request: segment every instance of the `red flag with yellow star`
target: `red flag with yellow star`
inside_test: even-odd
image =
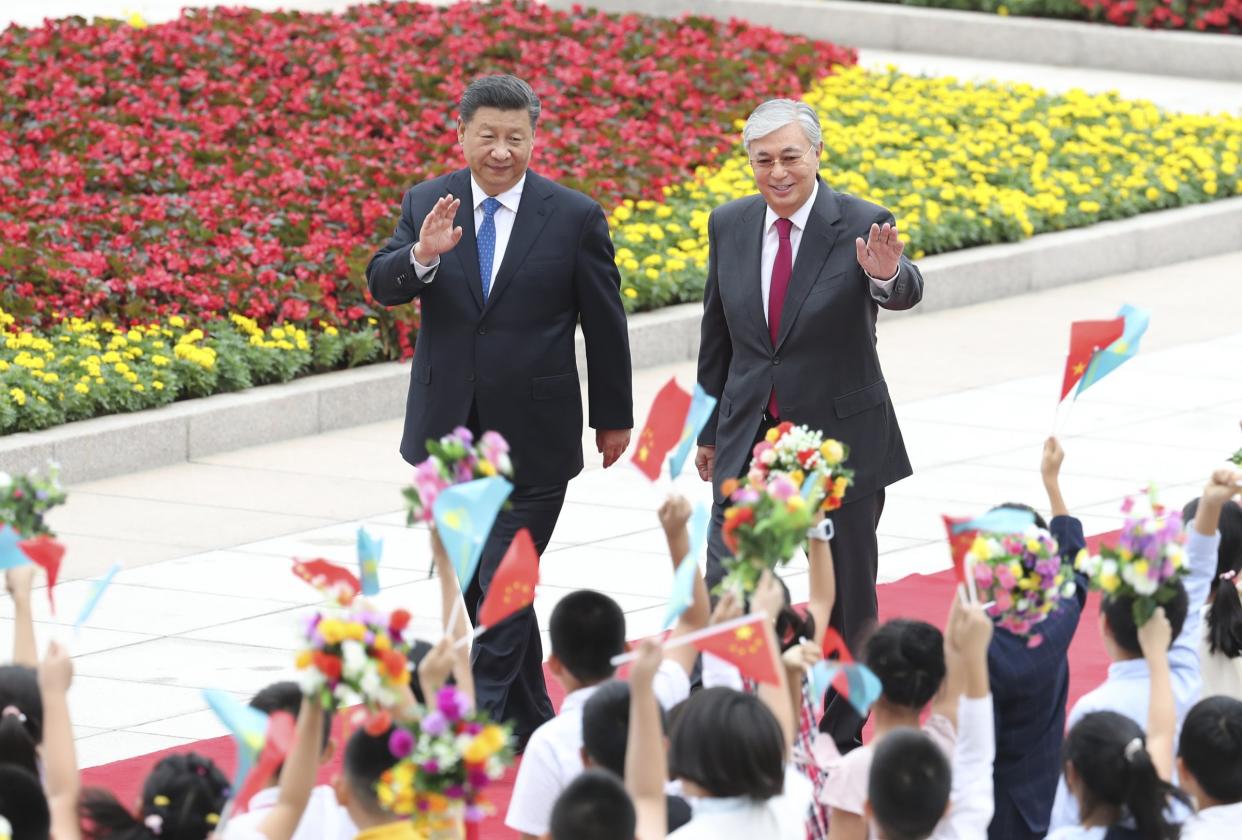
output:
[[[955,527],[971,521],[971,517],[954,517],[946,515],[942,515],[948,537],[954,571],[958,584],[967,585],[967,573],[965,563],[965,557],[970,550],[978,534],[978,530],[963,530],[955,533]]]
[[[718,632],[696,640],[692,643],[699,651],[710,653],[728,662],[738,669],[743,677],[779,686],[779,648],[776,642],[771,620],[765,615],[760,613],[720,625]]]
[[[533,604],[539,576],[539,556],[529,530],[523,528],[518,531],[497,569],[479,612],[479,623],[481,627],[492,627],[509,616]]]
[[[679,387],[673,377],[657,393],[649,412],[646,424],[639,435],[632,460],[636,467],[653,482],[657,480],[669,452],[679,443],[691,402],[691,395]]]
[[[1122,337],[1126,320],[1122,317],[1107,321],[1078,321],[1071,324],[1070,348],[1066,364],[1061,395],[1061,401],[1065,398],[1085,373],[1095,353],[1107,347]]]

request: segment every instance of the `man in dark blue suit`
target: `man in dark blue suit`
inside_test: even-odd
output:
[[[995,810],[989,830],[989,840],[1033,840],[1046,836],[1061,768],[1061,745],[1065,728],[1069,678],[1068,649],[1077,629],[1087,594],[1087,578],[1077,573],[1075,597],[1065,600],[1037,626],[1043,642],[1032,649],[1025,640],[997,626],[988,651],[988,664],[993,696],[996,731],[996,754],[993,771]],[[1057,541],[1062,558],[1071,563],[1085,544],[1081,521],[1069,515],[1059,487],[1059,471],[1065,454],[1055,438],[1047,439],[1040,468],[1053,515],[1047,529]]]
[[[472,622],[500,561],[518,528],[528,527],[541,553],[550,539],[565,498],[567,482],[583,469],[582,434],[583,412],[575,351],[575,329],[581,323],[586,345],[589,391],[589,421],[606,468],[628,447],[632,425],[632,383],[626,319],[620,296],[620,281],[605,215],[597,202],[528,170],[541,103],[527,83],[509,75],[477,79],[461,97],[458,134],[468,168],[418,184],[405,193],[398,229],[367,265],[368,286],[375,299],[388,307],[421,301],[421,324],[414,355],[401,454],[412,465],[426,458],[426,443],[460,426],[500,432],[511,445],[515,488],[488,538],[476,576],[464,594]],[[473,662],[478,703],[498,720],[512,720],[520,743],[553,714],[543,677],[541,637],[533,610],[527,609],[478,639]]]

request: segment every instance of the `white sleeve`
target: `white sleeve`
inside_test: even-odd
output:
[[[438,255],[429,265],[424,265],[415,258],[414,253],[415,246],[411,246],[410,252],[410,263],[414,267],[416,276],[420,282],[429,283],[434,279],[433,277],[435,270],[439,267],[440,260]]]
[[[701,681],[704,688],[725,687],[740,691],[744,691],[744,684],[739,670],[724,660],[710,653],[703,652],[701,656]]]
[[[653,692],[662,709],[668,710],[685,700],[689,697],[691,687],[689,677],[684,669],[678,664],[668,660],[664,660],[654,676],[653,683]]]
[[[522,757],[505,821],[506,826],[515,831],[536,836],[543,836],[549,829],[551,813],[554,805],[562,790],[562,785],[551,743],[545,738],[539,738],[537,730],[530,740]]]
[[[961,698],[958,709],[957,736],[952,771],[952,783],[949,813],[941,820],[932,836],[933,840],[985,840],[994,813],[993,768],[995,756],[995,737],[992,698],[990,694],[983,698]]]

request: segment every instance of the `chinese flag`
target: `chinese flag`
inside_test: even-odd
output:
[[[765,614],[756,614],[743,623],[722,625],[722,631],[697,640],[692,644],[700,651],[713,654],[728,662],[738,669],[742,675],[760,682],[779,685],[779,649],[776,643],[771,621]]]
[[[651,407],[646,423],[639,436],[632,460],[636,467],[653,482],[657,480],[669,452],[679,443],[691,404],[691,395],[679,387],[673,377],[658,392]]]
[[[1066,363],[1061,398],[1063,400],[1083,376],[1096,352],[1107,347],[1122,337],[1125,326],[1125,319],[1120,317],[1109,321],[1078,321],[1071,324],[1070,348]]]
[[[34,563],[44,569],[47,577],[49,603],[53,614],[55,614],[55,605],[53,591],[56,584],[61,563],[66,550],[65,546],[49,536],[42,535],[33,539],[25,540],[19,543],[19,548]]]
[[[310,561],[295,560],[293,564],[293,572],[299,577],[316,588],[326,593],[340,588],[348,591],[351,598],[361,592],[361,585],[357,577],[351,572],[324,559],[315,559]]]
[[[977,530],[966,530],[955,533],[953,527],[971,521],[972,517],[954,517],[942,515],[948,537],[954,571],[958,583],[968,587],[965,564],[965,558],[972,546],[978,534]]]
[[[479,613],[479,623],[481,627],[492,627],[511,615],[533,604],[539,576],[539,557],[530,532],[524,528],[518,531],[500,564],[490,584]]]
[[[837,661],[843,665],[853,663],[854,660],[846,644],[836,628],[828,627],[825,632],[822,647],[823,656],[825,660],[831,660],[834,654],[838,657]]]

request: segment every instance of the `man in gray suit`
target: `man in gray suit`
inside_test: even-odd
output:
[[[912,472],[876,351],[877,307],[899,310],[913,307],[922,298],[923,280],[916,266],[905,257],[892,214],[886,208],[834,191],[817,175],[822,138],[818,115],[809,105],[791,100],[772,100],[757,107],[742,132],[759,193],[716,208],[707,224],[710,250],[698,368],[699,383],[720,402],[700,436],[696,462],[701,478],[714,483],[715,501],[708,560],[708,583],[713,586],[723,575],[720,558],[729,554],[720,534],[724,511],[721,483],[748,471],[751,449],[770,427],[786,420],[816,429],[849,445],[856,479],[840,509],[832,513],[837,594],[831,621],[854,650],[876,618],[877,528],[884,502],[884,488]],[[841,698],[831,697],[822,726],[844,751],[859,743],[862,722]]]

